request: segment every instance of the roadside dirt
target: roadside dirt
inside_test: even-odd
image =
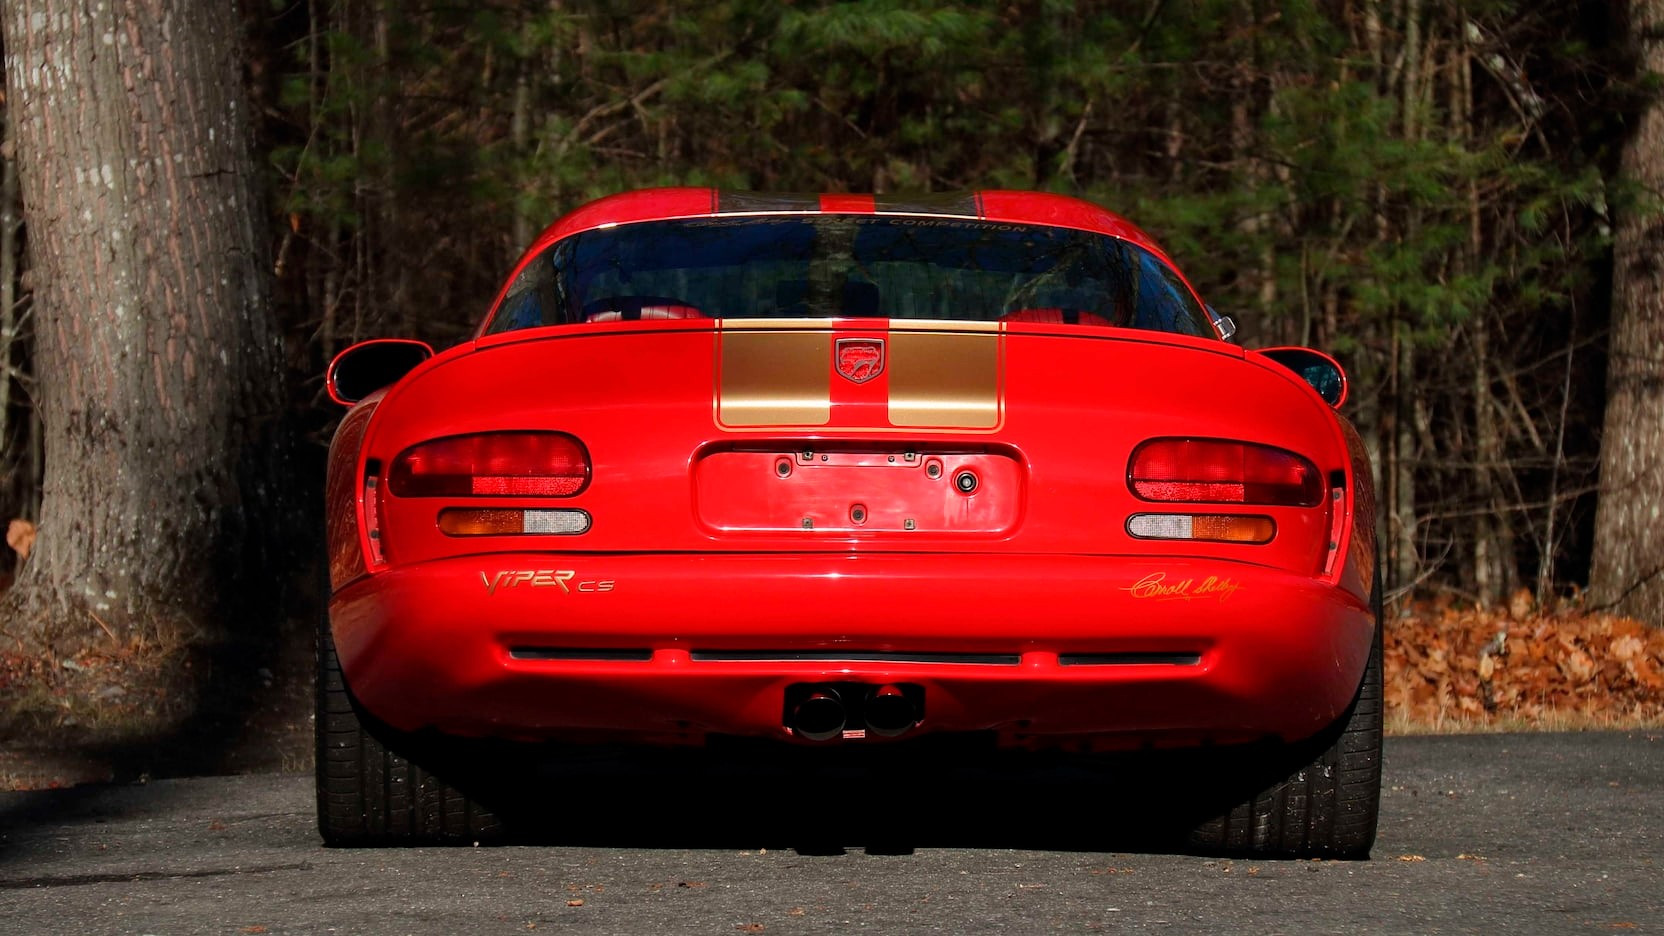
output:
[[[42,789],[152,777],[307,770],[311,767],[313,630],[309,622],[293,621],[270,643],[187,650],[129,645],[90,650],[67,660],[45,660],[8,651],[0,654],[0,789]]]

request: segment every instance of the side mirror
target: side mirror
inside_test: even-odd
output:
[[[1227,341],[1231,341],[1238,331],[1238,325],[1233,316],[1219,312],[1211,306],[1207,306],[1206,310],[1221,339]]]
[[[1278,347],[1251,352],[1265,357],[1288,369],[1310,385],[1327,404],[1337,409],[1344,403],[1348,393],[1348,382],[1344,371],[1335,359],[1324,353],[1313,349],[1300,347]]]
[[[377,391],[394,383],[434,354],[433,348],[424,342],[407,339],[374,339],[350,346],[335,356],[326,373],[326,384],[330,397],[337,403],[350,406]]]

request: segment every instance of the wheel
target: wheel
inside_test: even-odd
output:
[[[1196,827],[1190,837],[1190,846],[1203,851],[1285,858],[1367,859],[1376,836],[1381,785],[1383,697],[1381,611],[1377,586],[1375,642],[1357,696],[1335,727],[1314,742],[1321,747],[1307,764]]]
[[[492,813],[449,784],[388,746],[389,741],[402,750],[418,749],[417,739],[399,734],[363,712],[346,687],[325,611],[318,630],[316,683],[315,756],[317,808],[320,833],[328,846],[365,846],[428,843],[468,844],[500,838],[502,826]]]

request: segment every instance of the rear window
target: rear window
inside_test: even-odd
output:
[[[1154,255],[1117,238],[1071,229],[965,220],[885,216],[819,215],[811,216],[690,219],[637,223],[582,232],[552,245],[522,272],[489,324],[488,333],[581,322],[684,318],[881,318],[909,320],[1013,321],[1118,326],[1213,338],[1207,314],[1176,273]]]

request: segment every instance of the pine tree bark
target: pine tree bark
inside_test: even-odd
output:
[[[5,124],[3,138],[0,142],[0,470],[10,475],[0,486],[0,522],[23,512],[16,476],[25,476],[21,447],[14,444],[12,418],[14,377],[12,371],[20,357],[18,346],[21,342],[18,326],[17,307],[18,254],[16,240],[19,222],[17,209],[18,181],[14,156],[13,122],[8,114],[0,113]]]
[[[169,632],[192,638],[224,631],[275,576],[256,567],[266,529],[261,512],[273,502],[281,387],[276,329],[269,303],[269,261],[244,83],[240,10],[230,0],[3,0],[8,100],[14,118],[28,243],[36,284],[38,403],[45,430],[46,471],[38,541],[0,612],[0,625],[13,637],[72,643],[101,633]]]
[[[1601,446],[1601,477],[1591,575],[1591,598],[1597,603],[1656,625],[1664,625],[1664,437],[1664,212],[1657,201],[1664,193],[1664,103],[1655,95],[1646,105],[1621,155],[1622,181],[1642,196],[1617,219],[1614,253],[1614,284],[1606,409]],[[1664,0],[1633,0],[1629,5],[1629,34],[1637,45],[1641,72],[1664,75]]]

